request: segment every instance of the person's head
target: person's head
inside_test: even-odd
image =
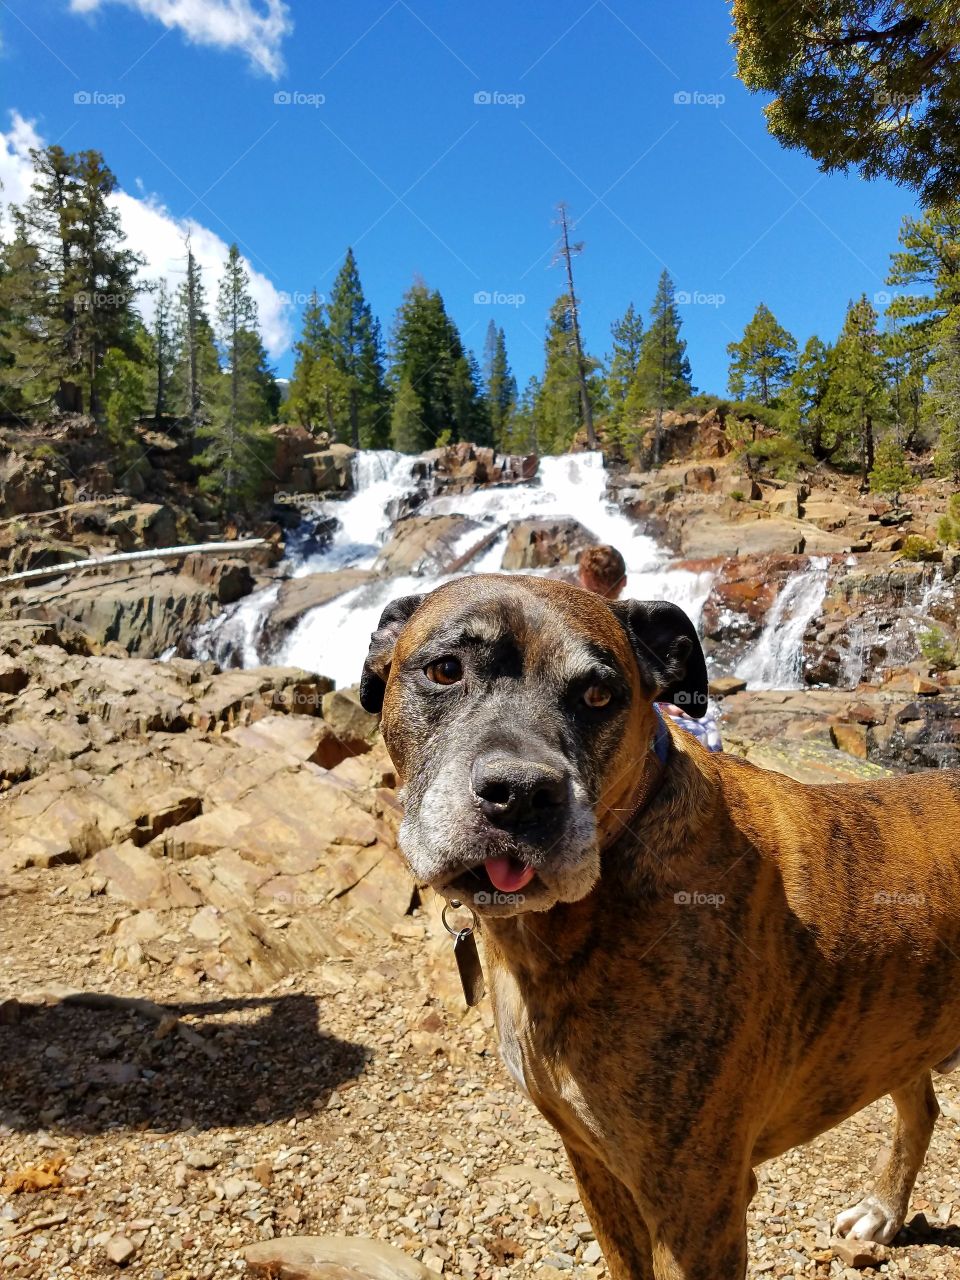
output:
[[[611,545],[596,545],[588,548],[580,554],[578,565],[578,576],[580,586],[593,593],[609,599],[615,599],[619,597],[626,583],[626,568],[623,556]]]

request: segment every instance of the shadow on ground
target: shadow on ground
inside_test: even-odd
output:
[[[960,1248],[960,1226],[951,1224],[945,1225],[936,1225],[929,1223],[923,1215],[917,1215],[906,1224],[896,1238],[896,1245],[932,1245],[942,1248]]]
[[[322,1003],[314,996],[296,994],[161,1005],[92,994],[43,1006],[3,1006],[7,1024],[0,1026],[0,1123],[12,1130],[31,1131],[40,1128],[79,1136],[120,1128],[170,1131],[264,1124],[323,1108],[333,1091],[358,1075],[372,1056],[368,1047],[344,1041],[321,1029]]]

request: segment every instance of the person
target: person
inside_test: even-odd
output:
[[[578,560],[578,584],[585,590],[611,600],[618,600],[626,584],[626,565],[621,553],[612,545],[597,545],[585,548]],[[710,752],[722,752],[722,741],[715,714],[709,709],[701,719],[694,719],[672,703],[658,702],[656,706],[662,714],[668,716],[675,725],[697,737]]]

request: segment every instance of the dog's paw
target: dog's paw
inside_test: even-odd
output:
[[[903,1215],[897,1213],[887,1204],[873,1196],[867,1196],[863,1201],[840,1214],[835,1221],[834,1235],[864,1241],[873,1241],[883,1244],[889,1244],[897,1234],[903,1224]]]

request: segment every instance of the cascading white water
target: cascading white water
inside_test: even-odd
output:
[[[613,544],[622,552],[628,569],[626,595],[638,598],[669,600],[681,606],[697,623],[712,585],[713,574],[665,569],[667,553],[606,500],[606,472],[599,452],[541,459],[537,482],[434,498],[418,509],[421,515],[460,514],[494,530],[504,527],[499,537],[464,572],[500,572],[508,522],[519,519],[574,517],[601,541]],[[339,684],[355,683],[371,632],[384,606],[392,599],[430,589],[448,580],[445,576],[381,579],[351,591],[305,614],[273,661],[327,674]],[[412,459],[396,458],[388,473],[351,499],[336,508],[342,525],[328,552],[311,560],[307,573],[343,565],[339,549],[345,536],[354,540],[349,545],[367,547],[368,555],[348,562],[366,568],[375,557],[374,535],[380,541],[390,528],[390,515],[384,516],[385,504],[403,497],[402,484],[412,490]],[[474,528],[455,550],[465,552],[483,536]]]
[[[223,610],[220,614],[197,627],[191,638],[190,649],[193,656],[202,660],[212,660],[222,667],[250,667],[259,665],[258,644],[265,621],[279,591],[279,584],[272,584],[241,599],[238,603]],[[175,653],[175,649],[170,651],[170,657]]]
[[[416,489],[412,471],[417,458],[387,450],[357,452],[353,460],[353,496],[348,499],[318,504],[318,511],[337,520],[338,527],[329,545],[323,550],[305,559],[293,568],[294,577],[346,567],[370,567],[395,518],[397,505]]]
[[[735,675],[747,681],[750,689],[794,689],[803,687],[802,674],[802,644],[807,626],[820,610],[827,591],[829,559],[825,557],[811,557],[809,568],[790,576],[768,613],[761,636],[736,667]]]
[[[321,550],[305,555],[294,546],[284,567],[295,577],[349,567],[365,568],[371,566],[391,526],[396,506],[416,488],[412,476],[415,458],[388,450],[358,452],[353,459],[353,496],[343,501],[316,502],[315,516],[337,520],[337,528],[329,543]],[[272,584],[240,600],[197,628],[189,644],[194,657],[214,661],[223,666],[253,667],[265,661],[259,645],[265,620],[277,597],[280,584]]]

